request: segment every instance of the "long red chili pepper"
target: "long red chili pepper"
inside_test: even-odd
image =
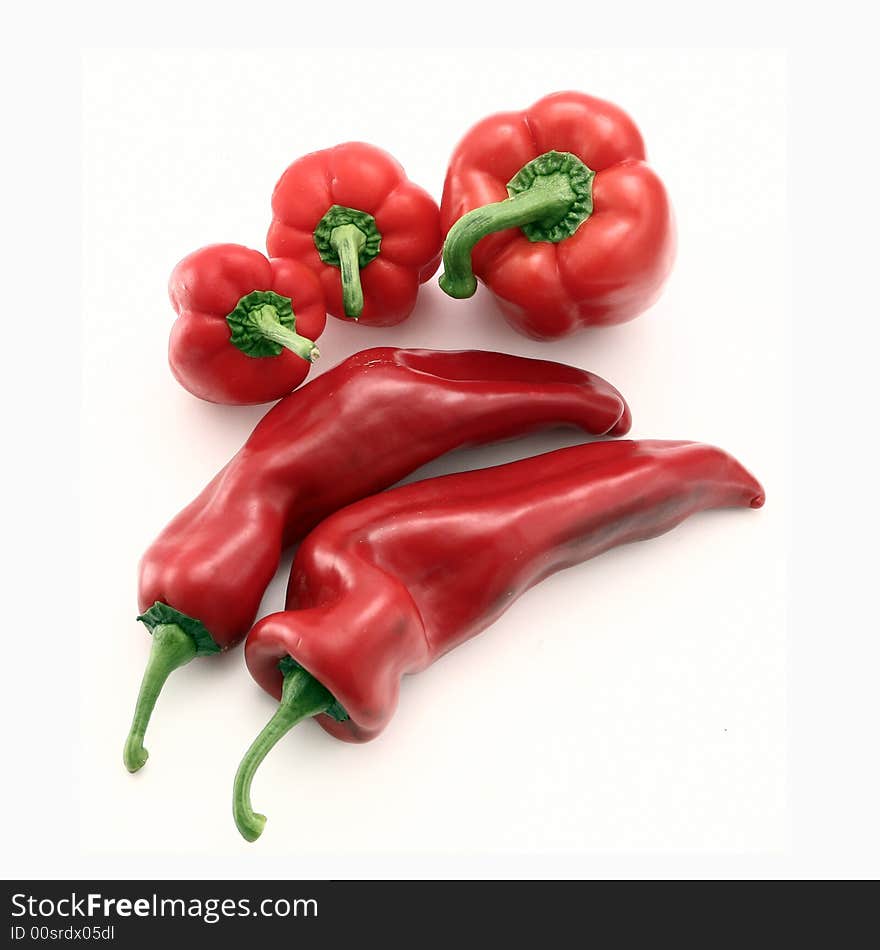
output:
[[[731,506],[761,507],[765,498],[760,484],[734,459],[718,448],[691,442],[627,441],[580,445],[497,467],[413,483],[364,500],[328,518],[303,542],[294,561],[288,591],[287,610],[261,619],[247,637],[246,660],[252,676],[282,704],[246,754],[236,776],[233,801],[236,824],[246,840],[258,838],[266,820],[251,809],[250,786],[257,767],[274,744],[299,721],[313,715],[330,734],[349,741],[369,741],[386,726],[396,707],[401,676],[419,671],[496,620],[520,594],[549,575],[628,542],[656,537],[700,510]]]
[[[490,288],[510,325],[537,340],[562,337],[585,326],[614,324],[633,318],[655,301],[670,270],[674,254],[674,224],[664,184],[646,163],[642,136],[630,117],[614,104],[577,92],[561,92],[546,96],[524,111],[495,114],[476,124],[459,143],[450,160],[441,207],[444,234],[442,289],[453,298],[471,297],[480,279]]]
[[[158,695],[170,672],[198,656],[221,652],[242,640],[252,625],[262,597],[277,568],[283,548],[301,538],[329,513],[389,486],[432,459],[457,447],[513,437],[543,426],[570,425],[596,435],[625,433],[630,427],[630,413],[619,391],[597,376],[566,365],[489,352],[374,348],[358,353],[278,402],[263,418],[245,444],[196,499],[170,522],[141,559],[138,596],[141,618],[154,637],[124,754],[125,767],[134,772],[147,761],[143,738]]]

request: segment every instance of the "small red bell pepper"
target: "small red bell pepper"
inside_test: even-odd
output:
[[[278,181],[272,197],[273,218],[266,241],[270,256],[296,259],[310,266],[321,278],[329,314],[357,319],[365,325],[388,326],[402,322],[413,310],[420,284],[428,280],[438,268],[442,240],[439,209],[433,198],[406,178],[403,168],[390,154],[374,146],[355,141],[305,155],[289,166]]]
[[[220,653],[238,644],[249,630],[284,549],[304,537],[322,518],[354,501],[387,488],[427,462],[458,447],[509,438],[548,426],[571,426],[595,435],[623,435],[630,429],[631,415],[621,393],[599,376],[562,364],[482,351],[441,351],[376,348],[359,352],[278,402],[260,421],[242,448],[195,499],[166,526],[140,560],[138,584],[139,618],[154,637],[124,752],[125,767],[136,772],[148,758],[142,742],[155,704],[169,674],[197,657]]]
[[[175,378],[191,393],[210,402],[235,405],[255,404],[276,400],[298,387],[319,355],[315,341],[326,325],[325,299],[319,282],[309,268],[292,260],[269,260],[258,251],[234,244],[216,244],[199,249],[178,262],[168,283],[171,302],[178,315],[170,333],[169,362]]]
[[[291,571],[286,610],[261,619],[247,636],[246,661],[253,678],[282,704],[246,754],[236,776],[232,803],[237,826],[246,840],[256,840],[266,821],[250,807],[250,784],[261,761],[278,740],[301,719],[317,715],[319,723],[335,737],[359,743],[373,738],[387,725],[396,707],[402,675],[418,672],[495,621],[525,591],[553,573],[596,556],[616,546],[661,535],[700,510],[732,506],[759,508],[765,502],[762,487],[737,461],[718,448],[688,442],[628,441],[580,445],[497,467],[416,482],[358,502],[322,522],[301,545]]]
[[[525,111],[501,113],[482,120],[467,133],[453,153],[445,182],[441,210],[444,234],[442,289],[455,298],[471,297],[476,289],[475,274],[490,288],[507,320],[517,330],[535,339],[557,339],[583,327],[615,324],[634,318],[656,300],[674,261],[674,225],[664,185],[645,162],[643,139],[633,121],[616,105],[578,92],[560,92],[543,98]]]

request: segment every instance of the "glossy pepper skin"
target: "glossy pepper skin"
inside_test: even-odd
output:
[[[724,507],[760,507],[765,499],[761,486],[736,460],[718,448],[691,442],[619,441],[579,445],[501,466],[417,482],[366,499],[331,516],[308,536],[297,553],[288,587],[287,610],[261,619],[249,634],[245,647],[248,670],[264,689],[283,702],[268,739],[263,735],[245,758],[234,795],[236,819],[245,837],[257,837],[264,820],[250,810],[248,789],[257,764],[304,707],[294,693],[305,694],[305,715],[317,714],[319,723],[337,738],[360,742],[374,738],[388,723],[396,707],[401,676],[421,670],[498,619],[520,594],[550,575],[626,543],[660,536],[700,510]]]
[[[442,290],[456,298],[471,297],[476,290],[476,276],[490,288],[508,322],[524,335],[543,340],[564,337],[584,327],[617,324],[636,317],[656,300],[674,261],[674,220],[664,185],[646,163],[642,136],[632,120],[617,105],[577,92],[559,92],[545,97],[526,110],[490,116],[473,127],[454,150],[446,176],[441,207],[444,235]]]
[[[146,762],[143,739],[151,711],[165,680],[172,670],[196,657],[228,649],[242,640],[252,625],[262,597],[277,568],[282,550],[301,538],[328,514],[391,485],[427,462],[455,448],[513,437],[546,426],[573,426],[594,435],[623,435],[630,428],[630,412],[617,389],[593,374],[562,364],[482,351],[444,351],[374,348],[356,354],[280,401],[262,419],[244,445],[195,500],[171,521],[141,558],[137,596],[142,620],[153,634],[153,644],[124,758],[131,772]]]
[[[210,402],[235,405],[254,404],[277,400],[294,389],[305,379],[319,352],[315,342],[326,325],[325,303],[320,283],[310,269],[293,260],[270,260],[258,251],[235,244],[214,244],[191,253],[175,266],[169,282],[169,295],[178,317],[172,328],[169,344],[169,362],[173,375],[190,393]]]
[[[395,709],[400,676],[417,671],[495,621],[519,595],[550,574],[598,555],[618,545],[663,534],[697,511],[729,506],[761,507],[764,497],[760,484],[733,458],[718,448],[698,443],[624,440],[580,445],[496,467],[420,481],[366,499],[331,516],[314,530],[300,547],[291,574],[286,611],[261,619],[250,633],[246,647],[247,665],[258,684],[278,698],[282,687],[278,661],[289,654],[332,692],[351,718],[341,722],[323,716],[319,722],[336,736],[360,742],[374,737],[385,727]]]
[[[266,241],[270,256],[296,259],[310,267],[321,279],[329,312],[335,317],[356,319],[368,326],[392,326],[406,319],[414,308],[419,287],[435,273],[439,264],[442,239],[439,207],[426,191],[409,181],[401,165],[385,151],[363,142],[351,142],[305,155],[289,166],[276,185],[272,197],[273,218]]]

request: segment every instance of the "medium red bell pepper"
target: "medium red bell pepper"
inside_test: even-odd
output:
[[[360,742],[372,739],[386,726],[396,708],[401,676],[421,670],[495,621],[523,592],[551,574],[626,543],[659,536],[700,510],[732,506],[760,507],[765,499],[761,486],[737,461],[716,447],[687,442],[627,441],[579,445],[502,466],[416,482],[359,502],[325,520],[302,544],[292,567],[286,610],[261,619],[249,634],[245,647],[248,669],[259,684],[282,704],[245,756],[236,776],[233,799],[236,824],[245,839],[256,840],[266,821],[250,808],[250,786],[257,767],[274,744],[296,723],[313,715],[336,738]]]
[[[242,448],[190,505],[175,517],[144,554],[140,564],[138,598],[142,621],[154,637],[124,754],[125,765],[134,772],[147,760],[143,739],[156,700],[169,673],[196,657],[216,653],[240,643],[251,627],[263,595],[278,566],[282,549],[298,540],[328,514],[356,500],[390,486],[425,463],[457,447],[513,437],[541,427],[568,425],[596,435],[623,435],[630,427],[630,413],[620,393],[601,378],[570,366],[490,352],[463,352],[375,348],[359,352],[282,400],[265,415]]]
[[[507,320],[517,330],[538,340],[562,337],[586,326],[615,324],[634,318],[656,300],[674,261],[674,225],[664,185],[645,162],[643,139],[633,121],[616,105],[578,92],[560,92],[543,98],[525,111],[502,113],[482,120],[467,133],[453,153],[445,182],[441,210],[444,234],[442,289],[455,298],[471,297],[476,289],[475,274],[490,288]]]
[[[266,241],[270,256],[292,258],[307,264],[320,276],[330,314],[357,319],[365,325],[390,326],[405,320],[414,308],[419,287],[433,275],[438,267],[442,240],[439,208],[432,197],[407,179],[401,165],[385,151],[363,142],[350,142],[302,156],[287,168],[275,187],[272,199],[273,218]]]
[[[297,387],[305,378],[319,354],[315,341],[326,325],[325,301],[319,281],[308,267],[291,260],[269,260],[259,252],[236,244],[216,244],[199,249],[178,262],[169,281],[169,295],[178,317],[172,328],[169,345],[169,362],[175,378],[192,394],[211,402],[238,405],[275,401]]]

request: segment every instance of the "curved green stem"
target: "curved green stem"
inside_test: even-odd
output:
[[[439,281],[441,289],[451,297],[466,298],[474,294],[477,284],[473,274],[471,257],[474,246],[488,234],[540,221],[557,219],[565,215],[577,198],[567,175],[559,173],[537,178],[531,187],[504,200],[476,208],[461,217],[448,232],[443,249],[444,272]]]
[[[145,733],[158,697],[170,673],[189,662],[197,655],[198,649],[195,640],[178,625],[173,623],[156,625],[153,629],[151,651],[142,681],[130,730],[124,747],[123,760],[128,771],[135,772],[144,765],[148,757],[148,753],[143,744]]]
[[[257,290],[251,292],[240,298],[235,307],[226,317],[230,332],[230,343],[248,356],[255,358],[276,357],[286,348],[307,361],[314,362],[319,356],[318,348],[314,342],[296,332],[296,317],[293,311],[292,300],[274,292]]]
[[[246,840],[255,841],[262,833],[266,820],[264,816],[253,811],[250,795],[251,784],[257,769],[268,753],[283,736],[302,720],[327,711],[336,703],[332,694],[309,673],[298,667],[293,669],[284,676],[281,702],[275,713],[254,741],[242,759],[235,777],[233,793],[233,814],[237,828]]]
[[[361,314],[364,304],[363,292],[360,279],[360,268],[359,257],[366,243],[366,236],[360,228],[353,224],[344,224],[334,228],[330,234],[329,243],[338,256],[341,273],[343,305],[346,315],[356,320]]]
[[[294,330],[285,326],[280,322],[276,308],[270,304],[265,304],[250,313],[255,326],[263,338],[281,345],[307,361],[314,363],[321,355],[315,342],[299,334]]]

